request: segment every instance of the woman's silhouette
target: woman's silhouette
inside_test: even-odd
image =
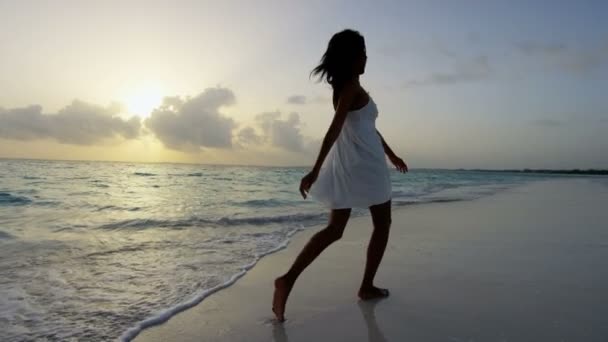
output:
[[[304,199],[308,193],[331,209],[328,226],[314,235],[300,253],[288,272],[276,279],[273,303],[273,311],[279,321],[283,321],[286,302],[290,292],[298,276],[326,247],[341,238],[353,207],[370,208],[374,228],[367,252],[367,258],[363,280],[358,293],[359,297],[364,300],[388,296],[388,290],[374,286],[373,281],[387,244],[391,222],[391,186],[389,172],[384,153],[400,172],[407,172],[407,166],[401,158],[394,154],[375,127],[375,122],[378,112],[374,102],[359,82],[359,75],[363,74],[367,58],[364,39],[357,31],[347,29],[333,35],[319,65],[311,72],[328,82],[333,87],[333,103],[335,115],[325,136],[316,162],[312,170],[301,180],[300,191]]]

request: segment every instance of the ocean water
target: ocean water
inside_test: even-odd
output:
[[[178,311],[196,304],[209,294],[230,285],[262,256],[284,247],[296,231],[326,222],[329,212],[311,199],[303,200],[298,191],[299,181],[309,168],[257,167],[22,160],[0,160],[0,341],[47,340],[51,341],[82,340],[93,341],[130,340],[144,327],[163,321]],[[521,183],[552,177],[547,175],[434,170],[414,170],[407,174],[392,172],[394,208],[427,203],[474,199]],[[355,209],[351,216],[367,215],[369,211]]]

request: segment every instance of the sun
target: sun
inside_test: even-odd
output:
[[[136,88],[127,95],[124,101],[129,112],[137,115],[141,117],[148,117],[154,108],[158,107],[161,103],[164,95],[163,89],[160,85],[148,84]]]

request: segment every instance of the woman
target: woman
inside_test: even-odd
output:
[[[312,72],[328,82],[333,87],[333,103],[335,114],[323,141],[317,160],[312,170],[301,180],[300,189],[302,196],[306,198],[307,193],[331,209],[330,217],[328,226],[314,235],[300,253],[288,272],[276,279],[273,303],[273,311],[279,321],[284,321],[285,305],[290,292],[298,276],[327,246],[340,239],[348,220],[353,207],[370,208],[374,228],[367,252],[367,258],[363,280],[357,296],[364,300],[388,296],[388,290],[374,286],[373,281],[387,244],[391,219],[391,186],[389,172],[384,153],[400,172],[407,172],[407,166],[402,159],[395,155],[375,127],[375,122],[378,112],[375,104],[369,95],[362,87],[359,81],[359,75],[363,74],[367,58],[364,39],[357,31],[347,29],[335,34],[329,42],[328,47],[319,64]]]

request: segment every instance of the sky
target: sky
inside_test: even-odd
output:
[[[358,30],[365,38],[369,62],[360,82],[377,103],[379,115],[375,124],[391,148],[413,168],[608,168],[608,20],[608,1],[461,1],[313,1],[62,1],[0,0],[0,157],[149,162],[173,162],[250,165],[312,166],[333,116],[330,87],[309,77],[334,33],[346,28]]]

